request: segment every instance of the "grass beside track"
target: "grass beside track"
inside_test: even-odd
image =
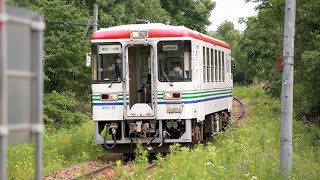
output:
[[[222,133],[207,146],[200,145],[191,151],[177,146],[172,147],[172,153],[166,157],[158,159],[158,165],[152,178],[151,179],[220,179],[282,179],[279,175],[279,152],[280,144],[279,140],[280,122],[280,100],[272,98],[259,88],[255,87],[237,87],[233,90],[235,96],[246,100],[249,104],[249,109],[250,113],[246,117],[246,123],[235,130]],[[310,127],[295,119],[293,127],[293,168],[290,177],[293,179],[320,179],[320,127]]]
[[[71,129],[62,129],[56,132],[46,132],[44,136],[44,165],[43,169],[45,174],[49,172],[73,165],[90,159],[94,159],[102,156],[106,157],[105,153],[100,146],[94,144],[93,139],[94,125],[92,121],[90,121]],[[34,150],[33,145],[21,145],[13,146],[9,148],[8,156],[8,170],[10,179],[33,179],[34,169]]]

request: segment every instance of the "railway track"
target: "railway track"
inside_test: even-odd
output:
[[[104,173],[109,170],[110,170],[114,171],[115,165],[116,167],[116,162],[113,162],[100,168],[93,171],[91,171],[82,175],[79,176],[73,179],[73,180],[82,179],[89,179],[95,177]]]
[[[242,119],[240,118],[244,115],[245,111],[245,107],[243,103],[238,98],[234,97],[233,100],[237,102],[241,107],[241,109],[239,115],[237,116],[236,117],[231,123],[232,124],[236,121],[240,119]]]
[[[85,179],[93,179],[95,177],[103,175],[109,171],[113,171],[115,175],[115,172],[116,162],[113,162],[100,168],[84,174],[75,178],[74,179],[74,180]],[[147,171],[145,172],[148,172],[155,168],[157,164],[156,163],[152,163],[148,165],[145,170]]]

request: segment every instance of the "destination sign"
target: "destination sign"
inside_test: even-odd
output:
[[[114,54],[121,53],[121,45],[101,45],[99,46],[98,47],[98,53],[101,54]]]
[[[164,46],[163,47],[163,51],[175,51],[179,48],[178,47],[177,45],[166,45]]]

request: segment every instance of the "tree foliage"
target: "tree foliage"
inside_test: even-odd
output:
[[[245,53],[243,50],[243,43],[244,35],[234,28],[234,24],[232,22],[226,21],[219,25],[216,35],[218,36],[216,37],[225,41],[231,45],[231,50],[232,56],[235,60],[235,66],[233,70],[233,74],[234,78],[233,79],[235,83],[240,84],[247,84],[251,82],[251,78],[250,80],[248,73],[248,61]]]
[[[256,8],[260,11],[256,17],[251,17],[246,20],[247,28],[245,32],[244,49],[247,55],[249,63],[249,71],[251,71],[252,76],[265,83],[268,90],[279,97],[281,88],[281,74],[276,72],[276,59],[277,55],[282,54],[283,38],[284,15],[285,2],[281,0],[246,0],[260,3]],[[318,71],[319,73],[318,55],[319,49],[320,22],[318,17],[320,6],[320,1],[306,0],[297,1],[295,47],[295,95],[296,109],[299,115],[312,113],[316,116],[320,115],[319,106],[320,108],[320,100],[317,94],[320,90],[320,86],[316,85],[319,80]]]
[[[205,28],[211,23],[209,20],[210,15],[215,6],[214,2],[210,0],[173,0],[175,1],[169,0],[160,0],[161,4],[161,5],[171,16],[170,21],[171,21],[173,25],[182,25],[187,27],[198,31],[204,33],[206,32]]]

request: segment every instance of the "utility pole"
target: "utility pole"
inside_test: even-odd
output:
[[[97,31],[98,29],[98,6],[96,5],[94,5],[93,16],[90,16],[89,18],[86,26],[83,33],[83,38],[85,38],[91,25],[93,26],[93,32]]]
[[[285,11],[284,39],[283,52],[283,59],[284,57],[283,66],[282,84],[281,105],[281,116],[280,139],[280,171],[283,178],[287,179],[288,174],[291,169],[292,165],[292,138],[293,104],[293,83],[294,61],[294,47],[295,25],[296,4],[296,0],[286,0]]]
[[[94,32],[98,30],[98,6],[96,5],[94,5],[93,18],[93,30]]]

